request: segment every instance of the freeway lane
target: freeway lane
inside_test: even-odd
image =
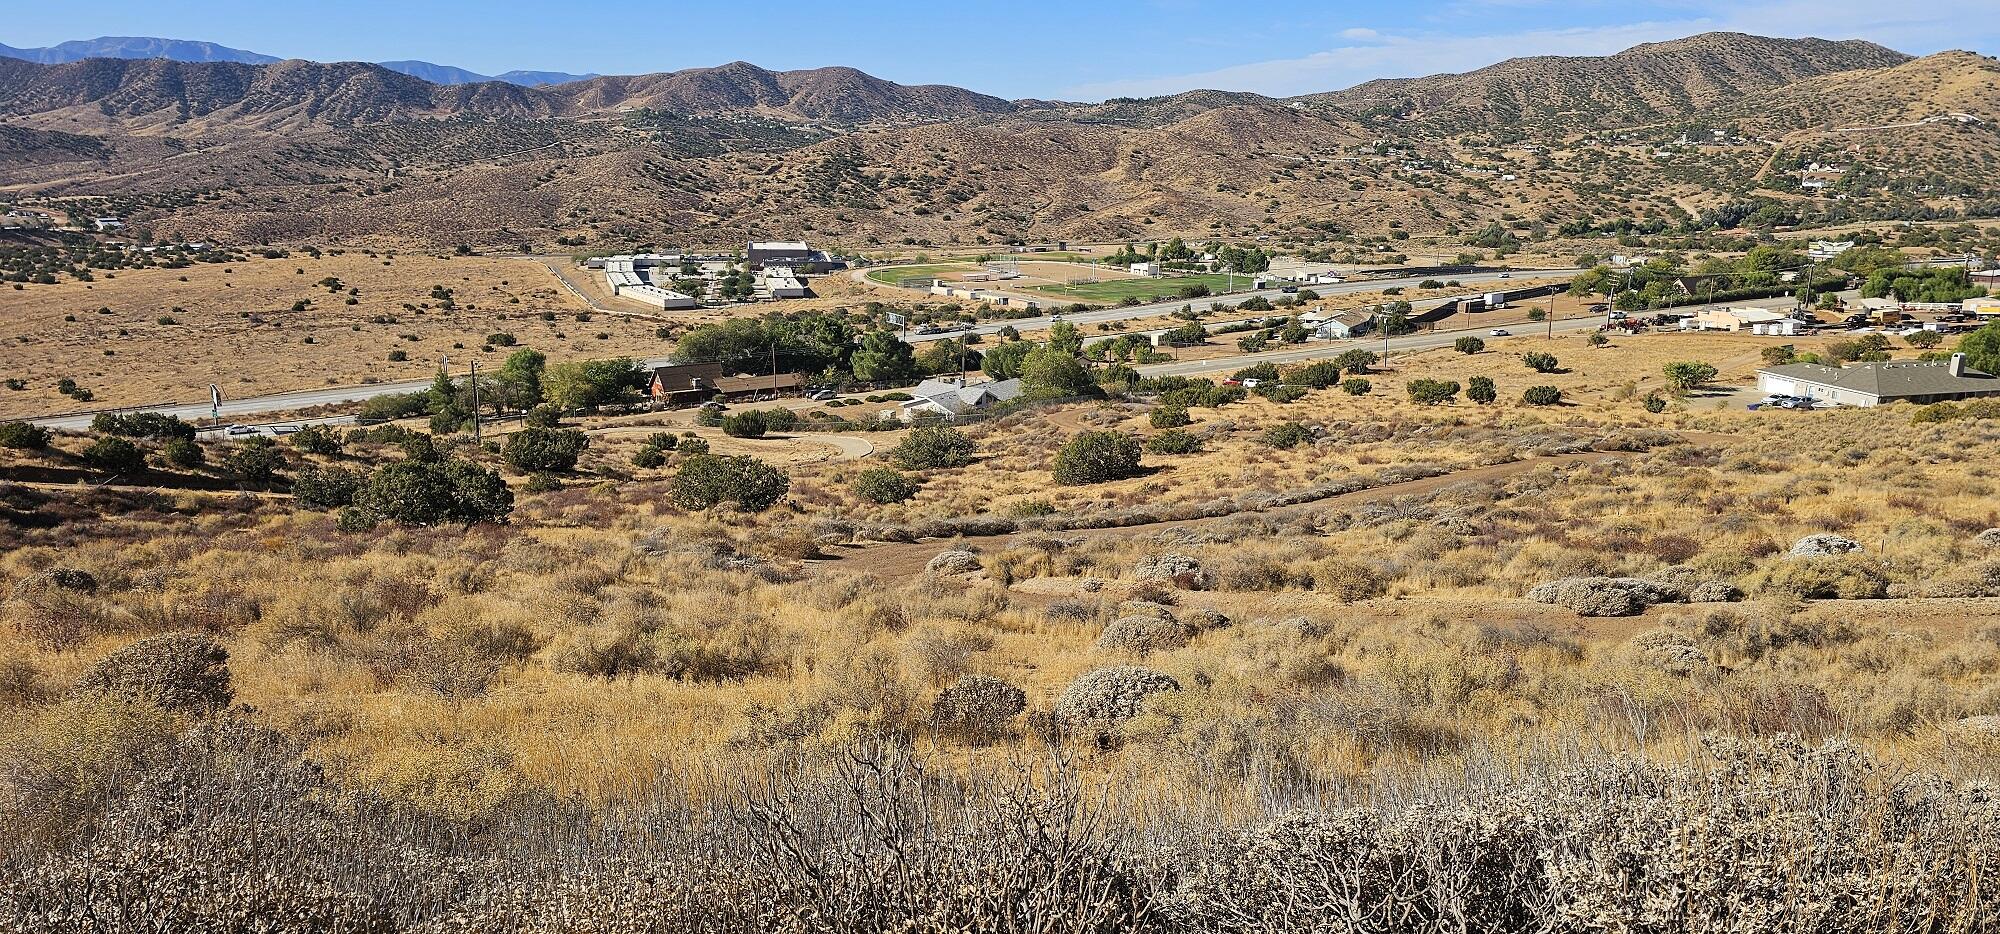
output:
[[[912,344],[958,337],[969,332],[989,336],[1010,325],[1022,331],[1045,329],[1057,319],[1084,325],[1164,315],[1189,304],[1206,311],[1221,303],[1237,304],[1255,295],[1274,300],[1286,295],[1276,288],[1196,300],[1177,300],[1138,306],[1107,308],[1078,314],[991,322],[960,330],[926,335],[905,335]],[[225,423],[248,416],[364,401],[383,395],[427,389],[431,379],[424,379],[288,392],[224,400],[219,411]],[[1316,345],[1249,356],[1140,367],[1148,375],[1183,375],[1235,368],[1248,363],[1230,364],[1230,360],[1288,362],[1332,356],[1353,346],[1369,347],[1367,340]],[[1468,274],[1455,277],[1470,293],[1475,285],[1505,283],[1511,287],[1521,284],[1514,280],[1572,276],[1584,270],[1560,269],[1556,270],[1513,270],[1509,279],[1502,280],[1499,273]],[[1366,280],[1307,287],[1326,298],[1399,286],[1410,287],[1428,277]],[[206,403],[137,406],[106,410],[121,412],[152,411],[194,422],[206,420],[212,412]],[[30,419],[43,427],[72,430],[87,430],[96,412]],[[1484,330],[1476,328],[1458,332],[1425,332],[1390,341],[1393,349],[1413,349],[1439,345],[1419,343],[1436,335],[1452,335],[1440,343],[1448,344],[1460,334]],[[1556,324],[1559,331],[1595,325],[1601,319],[1587,318]],[[671,361],[665,356],[637,361],[644,369],[666,365]]]

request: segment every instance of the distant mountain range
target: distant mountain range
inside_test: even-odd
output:
[[[74,40],[43,48],[16,48],[0,43],[0,57],[16,58],[41,64],[61,64],[95,58],[130,59],[155,59],[189,63],[228,62],[246,64],[267,64],[282,61],[280,57],[226,47],[211,42],[145,37],[100,37],[88,40]],[[542,86],[588,79],[598,75],[540,71],[516,70],[499,75],[489,76],[450,66],[412,60],[378,63],[386,68],[436,84],[455,85],[497,81],[524,86]]]
[[[136,59],[148,40],[104,40],[127,55],[48,63],[0,57],[0,173],[32,197],[100,196],[137,228],[232,242],[366,242],[450,245],[714,243],[781,234],[867,243],[1141,239],[1172,235],[1342,238],[1353,254],[1402,252],[1403,242],[1511,224],[1523,233],[1624,216],[1673,222],[1750,198],[1803,196],[1794,168],[1813,162],[1854,165],[1851,189],[1819,209],[1857,218],[2000,210],[1991,169],[2000,159],[2000,62],[1966,52],[1915,59],[1872,43],[1711,33],[1595,57],[1515,59],[1462,74],[1371,82],[1345,90],[1283,99],[1217,90],[1093,103],[1009,100],[947,85],[901,85],[844,66],[778,72],[747,63],[527,86],[421,62],[233,61],[249,53],[191,42],[178,53],[203,61]]]

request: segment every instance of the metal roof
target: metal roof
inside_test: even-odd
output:
[[[1835,367],[1818,364],[1794,364],[1764,368],[1760,372],[1784,378],[1823,385],[1887,399],[1917,396],[1986,393],[2000,393],[2000,377],[1968,368],[1960,376],[1953,376],[1946,361],[1891,361]]]

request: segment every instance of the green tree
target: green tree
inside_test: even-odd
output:
[[[1705,362],[1693,361],[1683,361],[1664,364],[1663,373],[1669,386],[1677,392],[1684,393],[1700,387],[1716,377],[1719,373],[1717,368]]]
[[[52,435],[49,430],[33,423],[18,421],[0,423],[0,447],[21,450],[33,450],[47,447]]]
[[[493,378],[493,404],[498,407],[517,410],[530,410],[543,401],[542,379],[546,369],[546,356],[530,348],[511,352]]]
[[[1344,373],[1354,375],[1367,375],[1378,360],[1378,356],[1372,351],[1360,349],[1346,350],[1332,360]]]
[[[1480,337],[1468,335],[1459,337],[1454,343],[1454,348],[1457,352],[1468,355],[1480,353],[1485,349],[1485,343]]]
[[[720,427],[729,437],[745,438],[761,438],[767,433],[768,427],[763,412],[756,410],[748,410],[723,417]]]
[[[930,425],[915,428],[898,444],[887,452],[889,458],[906,470],[922,470],[958,467],[971,463],[975,448],[973,441],[961,431],[952,427]]]
[[[338,454],[342,449],[342,443],[338,433],[328,426],[316,424],[302,427],[290,437],[291,446],[302,453],[315,455],[328,456]]]
[[[1096,384],[1087,368],[1074,356],[1051,344],[1037,348],[1026,356],[1022,362],[1022,382],[1023,396],[1030,399],[1052,399],[1092,394],[1096,389]]]
[[[893,468],[879,467],[860,471],[854,482],[854,488],[858,496],[879,504],[890,504],[903,502],[915,496],[919,488],[917,482]]]
[[[1943,342],[1944,336],[1936,331],[1921,330],[1909,334],[1904,337],[1905,342],[1911,347],[1921,350],[1929,350],[1935,348]]]
[[[1411,401],[1421,405],[1437,405],[1453,400],[1461,389],[1460,384],[1455,381],[1446,381],[1427,378],[1419,378],[1410,381],[1406,388]]]
[[[1277,449],[1289,449],[1305,443],[1311,443],[1313,433],[1301,423],[1288,421],[1268,428],[1263,435],[1262,440],[1265,445]]]
[[[286,463],[284,456],[274,441],[268,437],[256,436],[231,447],[224,458],[224,465],[230,472],[243,479],[254,482],[263,482],[274,478]]]
[[[502,454],[509,466],[520,474],[573,471],[582,452],[588,447],[589,438],[579,429],[524,428],[507,436]]]
[[[1788,344],[1768,347],[1760,349],[1760,357],[1766,366],[1781,366],[1790,364],[1796,361],[1799,356],[1795,345]]]
[[[1150,453],[1165,455],[1181,455],[1199,452],[1203,445],[1198,437],[1183,429],[1175,428],[1157,433],[1146,441],[1145,450]]]
[[[1340,385],[1342,391],[1351,396],[1360,396],[1369,394],[1372,390],[1372,384],[1368,379],[1357,377],[1352,377],[1343,381]]]
[[[1083,485],[1132,477],[1140,474],[1141,443],[1133,436],[1117,431],[1079,433],[1057,451],[1052,464],[1055,482],[1062,485]]]
[[[301,508],[323,510],[342,508],[353,504],[355,499],[366,484],[367,478],[359,472],[340,467],[322,468],[316,465],[306,465],[297,472],[292,485],[295,504]]]
[[[986,351],[981,359],[981,368],[989,378],[997,381],[1017,378],[1021,376],[1021,367],[1026,356],[1037,347],[1033,342],[1017,340],[1000,344]]]
[[[702,454],[689,457],[682,463],[670,485],[669,498],[676,506],[691,510],[707,509],[728,503],[742,511],[755,512],[767,509],[781,499],[789,489],[789,478],[780,470],[754,457]]]
[[[1057,321],[1050,325],[1046,345],[1072,357],[1080,355],[1082,351],[1082,338],[1076,327],[1068,321]]]
[[[206,453],[201,444],[192,438],[175,437],[168,440],[162,447],[162,454],[169,465],[184,469],[192,469],[202,466],[206,461]]]
[[[1497,391],[1491,378],[1483,376],[1476,376],[1469,378],[1466,388],[1467,398],[1477,404],[1483,405],[1491,403],[1497,399]]]
[[[1971,368],[1987,373],[2000,373],[2000,322],[1995,322],[1983,326],[1962,336],[1956,346],[1954,352],[1966,354],[1966,364]]]
[[[640,384],[641,374],[635,363],[627,357],[603,360],[568,362],[547,366],[542,378],[543,397],[563,411],[590,409],[626,401],[634,395]]]
[[[502,521],[513,509],[513,496],[497,472],[458,460],[427,462],[405,460],[378,467],[354,498],[355,509],[370,519],[414,526]]]
[[[1545,406],[1558,404],[1562,398],[1561,390],[1555,386],[1540,385],[1531,387],[1524,391],[1522,399],[1524,404],[1535,406]]]
[[[914,376],[917,370],[913,349],[892,331],[879,330],[870,332],[862,337],[860,346],[850,357],[850,367],[855,379],[864,382],[894,382],[906,380]]]
[[[1290,370],[1283,375],[1283,381],[1288,384],[1309,387],[1315,389],[1324,389],[1337,384],[1341,376],[1341,367],[1334,361],[1317,361]]]
[[[1154,408],[1150,414],[1150,422],[1152,427],[1161,429],[1176,428],[1191,424],[1192,420],[1185,405],[1169,404],[1164,404]]]
[[[1522,362],[1529,368],[1536,372],[1545,374],[1558,372],[1561,368],[1558,359],[1554,354],[1538,351],[1532,351],[1523,355]]]
[[[143,469],[145,465],[145,454],[138,446],[123,438],[115,437],[104,437],[97,440],[82,451],[82,459],[97,469],[114,473],[125,473]]]

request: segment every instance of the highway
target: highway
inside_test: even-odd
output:
[[[932,334],[905,334],[911,344],[958,337],[970,333],[992,335],[1009,326],[1022,331],[1045,329],[1058,319],[1080,326],[1165,315],[1189,305],[1206,312],[1218,304],[1238,304],[1255,295],[1275,300],[1288,294],[1277,288],[1190,300],[1183,299],[1129,307],[1112,307],[1081,313],[990,322],[958,330]],[[224,424],[241,421],[246,417],[323,406],[358,403],[387,394],[421,391],[429,387],[431,378],[277,393],[223,401],[218,412]],[[1333,356],[1354,346],[1380,348],[1380,341],[1361,340],[1317,344],[1255,355],[1140,367],[1146,375],[1186,375],[1234,368],[1262,361],[1289,362]],[[1515,270],[1505,281],[1499,273],[1465,274],[1451,277],[1465,286],[1468,294],[1481,284],[1519,285],[1514,279],[1561,278],[1581,273],[1579,269]],[[1332,285],[1304,286],[1325,298],[1399,286],[1410,287],[1431,276],[1351,281]],[[211,407],[204,402],[134,406],[105,410],[121,412],[152,411],[203,424],[211,417]],[[1417,349],[1449,343],[1462,333],[1483,333],[1484,327],[1455,332],[1425,332],[1391,340],[1392,349]],[[96,412],[29,419],[35,423],[53,429],[87,430]],[[1558,331],[1594,326],[1601,319],[1589,318],[1557,323]],[[346,423],[352,418],[340,416],[297,420],[287,424]],[[646,370],[672,362],[666,356],[637,361]]]

